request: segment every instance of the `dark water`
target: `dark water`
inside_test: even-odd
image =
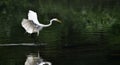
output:
[[[44,60],[52,62],[53,65],[110,65],[110,64],[112,65],[109,59],[108,51],[107,51],[104,49],[102,49],[102,46],[93,45],[89,45],[73,46],[59,46],[57,47],[53,45],[54,46],[45,45],[39,46],[41,45],[35,46],[25,46],[20,45],[16,46],[1,46],[0,49],[0,65],[24,65],[24,63],[26,59],[26,55],[30,54],[31,53],[36,53],[37,55],[38,50],[41,56]]]
[[[29,0],[18,1],[16,0],[2,0],[4,1],[0,1],[0,9],[1,7],[0,14],[0,30],[1,28],[0,35],[0,44],[6,43],[6,45],[4,45],[0,45],[0,65],[24,65],[24,63],[26,59],[26,55],[30,54],[31,53],[36,53],[39,51],[41,56],[44,60],[52,62],[53,65],[120,65],[120,40],[119,42],[120,34],[120,26],[119,22],[120,18],[120,1],[118,0],[67,0],[60,0],[62,1],[56,0],[33,0],[35,1]],[[23,18],[26,18],[29,9],[36,11],[38,14],[39,19],[41,23],[45,23],[47,24],[49,20],[53,17],[57,17],[59,19],[64,22],[61,24],[55,23],[49,28],[45,28],[45,29],[41,31],[40,36],[38,38],[40,42],[49,42],[49,44],[50,45],[43,44],[42,46],[40,45],[15,45],[19,43],[16,43],[12,45],[7,45],[13,42],[33,42],[29,35],[26,34],[24,29],[20,25]],[[51,46],[50,42],[53,42],[52,44]],[[65,43],[69,43],[69,44],[65,44]],[[70,44],[74,44],[72,45],[68,45]],[[58,42],[56,43],[54,41]],[[34,42],[36,41],[35,39]]]

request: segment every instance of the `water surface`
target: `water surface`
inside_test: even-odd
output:
[[[10,45],[0,46],[0,65],[24,65],[24,63],[26,59],[26,55],[30,54],[31,53],[37,54],[38,50],[40,54],[40,55],[45,61],[49,61],[52,62],[53,65],[106,65],[110,63],[108,63],[109,61],[107,55],[107,51],[106,51],[99,46],[95,45],[89,45],[73,46],[58,46],[58,47],[53,45],[49,46],[51,45],[36,45],[32,44],[34,45],[27,44],[29,45],[25,44],[22,43],[17,45],[14,44]]]

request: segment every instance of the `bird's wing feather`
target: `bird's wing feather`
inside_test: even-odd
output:
[[[38,22],[37,13],[31,10],[29,10],[28,16],[28,20],[32,20],[34,23],[39,25],[41,23]]]
[[[39,36],[39,31],[43,28],[41,27],[33,22],[33,21],[27,19],[23,19],[21,24],[22,26],[26,31],[27,32],[31,34],[32,33],[37,32]]]
[[[22,23],[22,26],[26,31],[27,32],[31,34],[32,32],[33,34],[33,27],[34,27],[31,22],[28,21],[30,20],[24,19],[23,18],[21,25]]]

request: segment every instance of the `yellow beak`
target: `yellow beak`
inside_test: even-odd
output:
[[[58,20],[57,21],[57,22],[62,23],[62,21]]]

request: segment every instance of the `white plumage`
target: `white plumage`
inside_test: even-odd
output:
[[[31,10],[29,10],[28,16],[28,20],[32,20],[35,24],[40,25],[39,21],[38,23],[37,13]]]
[[[48,27],[53,24],[52,23],[53,21],[62,22],[56,18],[51,19],[49,24],[46,25],[39,23],[37,16],[37,13],[31,10],[29,10],[28,15],[28,19],[23,19],[21,24],[24,29],[25,29],[27,33],[32,34],[33,33],[37,33],[37,35],[39,35],[39,31],[42,30],[43,27]]]
[[[39,31],[42,30],[43,27],[36,24],[31,20],[25,19],[23,19],[22,22],[22,26],[26,31],[27,32],[30,34],[35,33],[36,32],[39,36]]]

